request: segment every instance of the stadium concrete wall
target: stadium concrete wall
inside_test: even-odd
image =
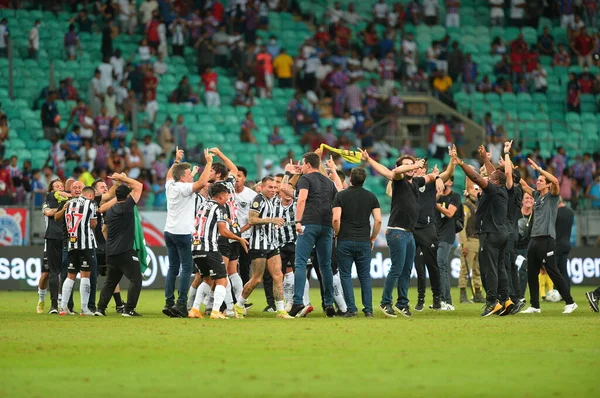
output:
[[[13,290],[36,290],[42,272],[43,260],[43,246],[38,246],[2,247],[0,251],[0,290],[4,291]],[[578,247],[571,250],[568,266],[568,270],[572,285],[579,285],[600,286],[600,250],[596,248]],[[165,247],[148,247],[149,260],[149,267],[144,276],[143,286],[147,289],[163,289],[169,263]],[[374,250],[371,262],[371,275],[374,286],[382,286],[391,264],[388,248],[378,248]],[[456,287],[460,268],[460,258],[453,257],[451,264],[451,284]],[[413,268],[411,279],[411,284],[416,285],[416,274]],[[103,282],[103,278],[99,277],[99,288]],[[359,285],[354,272],[355,286]],[[126,279],[123,277],[123,286],[127,286]]]

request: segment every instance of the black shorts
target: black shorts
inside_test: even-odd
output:
[[[205,277],[209,276],[214,279],[219,279],[226,278],[227,276],[225,265],[221,253],[217,252],[204,252],[196,251],[192,253],[194,261],[195,266],[199,271],[202,277]]]
[[[294,268],[295,264],[295,251],[296,247],[294,243],[290,243],[280,248],[280,253],[282,262],[282,266],[283,270],[288,267]]]
[[[222,256],[228,258],[230,262],[239,259],[239,254],[240,246],[238,242],[229,242],[228,239],[218,239],[218,249]]]
[[[68,252],[68,256],[69,264],[67,269],[68,273],[72,274],[76,274],[79,272],[91,272],[94,264],[94,253],[93,249],[85,249],[81,250],[72,250]]]
[[[250,258],[253,260],[261,258],[270,259],[278,255],[280,255],[280,251],[279,249],[276,249],[272,250],[249,250],[248,254],[249,254]]]

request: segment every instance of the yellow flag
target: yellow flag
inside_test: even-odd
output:
[[[362,156],[360,152],[334,148],[330,146],[325,144],[320,145],[321,150],[326,149],[334,153],[338,154],[347,161],[351,163],[355,163],[359,164],[362,160]]]

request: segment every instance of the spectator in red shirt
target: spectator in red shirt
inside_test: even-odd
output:
[[[218,0],[216,1],[212,1],[210,7],[212,12],[212,16],[220,23],[223,22],[224,12],[224,8],[223,4],[219,1]]]
[[[204,86],[205,94],[205,102],[207,107],[220,107],[220,98],[219,94],[217,90],[218,80],[218,75],[209,67],[205,69],[205,70],[201,77],[202,82]]]
[[[451,130],[449,126],[445,121],[442,115],[437,116],[436,124],[432,125],[430,129],[429,136],[429,149],[433,157],[439,159],[443,160],[448,150],[448,146],[452,143],[452,137]]]
[[[155,77],[151,67],[146,67],[144,78],[142,80],[142,89],[144,93],[150,92],[151,96],[150,100],[156,100],[156,91],[158,83],[158,79]]]
[[[10,173],[8,169],[8,160],[4,160],[4,163],[0,167],[0,206],[7,206],[11,204],[12,200],[16,193]]]
[[[594,49],[594,39],[588,35],[585,27],[582,27],[579,32],[572,41],[571,46],[572,50],[574,51],[578,58],[578,63],[580,67],[589,66],[593,66],[592,53]]]
[[[569,81],[567,85],[567,110],[570,112],[575,112],[580,113],[580,87],[578,82],[577,82],[575,74],[571,72],[569,75]]]
[[[96,128],[96,135],[102,139],[108,138],[112,118],[107,115],[107,108],[103,106],[101,110],[101,114],[94,119],[94,123]]]
[[[273,59],[271,55],[267,50],[266,46],[262,45],[260,48],[260,52],[256,55],[256,60],[259,65],[261,70],[264,75],[264,91],[260,89],[260,98],[271,98],[271,92],[273,85],[273,67],[272,63]]]
[[[331,37],[327,30],[327,28],[323,25],[319,27],[318,32],[314,35],[314,40],[319,47],[323,48],[327,48],[328,44],[331,40]]]
[[[559,44],[559,48],[556,54],[554,55],[553,64],[555,66],[569,67],[571,63],[571,57],[568,51],[566,51],[565,47],[563,44]]]
[[[161,22],[160,21],[158,9],[153,12],[153,17],[147,24],[145,30],[147,40],[150,47],[156,52],[160,44],[160,40],[158,28]]]
[[[592,94],[594,90],[594,82],[592,79],[592,75],[588,72],[586,67],[586,71],[582,73],[579,77],[578,82],[580,89],[581,94]]]
[[[349,46],[351,37],[351,32],[349,28],[345,26],[341,20],[336,23],[334,27],[335,41],[337,45],[348,50]]]
[[[535,70],[536,70],[538,62],[539,62],[539,54],[537,51],[536,45],[532,44],[530,49],[529,51],[525,53],[526,67],[527,73],[531,73]]]
[[[523,34],[519,34],[518,38],[514,40],[511,44],[511,53],[524,52],[526,52],[528,47],[527,48],[527,44],[524,39]]]

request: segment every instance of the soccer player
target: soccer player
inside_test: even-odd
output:
[[[59,283],[62,259],[63,235],[63,227],[61,222],[57,222],[54,218],[59,206],[57,196],[66,200],[67,198],[63,196],[64,186],[61,180],[56,179],[49,182],[48,193],[42,211],[46,221],[45,246],[44,254],[45,266],[43,269],[42,278],[45,275],[45,284],[42,283],[42,279],[40,279],[40,286],[45,288],[39,289],[39,300],[37,308],[38,313],[44,313],[44,300],[46,292],[45,285],[50,287],[51,307],[48,314],[58,314],[58,299]]]
[[[237,167],[238,170],[235,185],[235,198],[237,206],[237,212],[238,222],[241,228],[242,237],[249,241],[251,233],[250,230],[252,226],[248,222],[248,215],[252,201],[257,194],[255,191],[245,186],[247,178],[247,169],[239,165]],[[239,274],[244,285],[249,279],[251,259],[248,253],[240,252],[239,263]]]
[[[274,226],[281,227],[285,224],[283,218],[275,218],[273,199],[277,192],[277,185],[273,177],[266,177],[263,181],[263,191],[254,198],[249,215],[249,223],[253,226],[250,240],[249,253],[252,259],[252,276],[244,288],[234,308],[239,316],[244,316],[246,302],[251,293],[261,281],[266,267],[272,278],[274,286],[273,291],[278,318],[291,318],[285,310],[283,291],[283,279],[281,259],[274,235]]]
[[[194,265],[193,271],[194,275],[194,279],[191,284],[190,289],[188,293],[188,301],[187,305],[188,311],[192,308],[194,302],[197,294],[197,292],[202,283],[203,279],[198,269]],[[197,227],[198,219],[198,212],[200,208],[209,198],[209,189],[213,184],[207,183],[201,190],[200,192],[196,193],[195,204],[195,214],[196,216],[195,227]],[[192,235],[192,251],[194,244],[194,232]],[[206,293],[207,295],[210,290],[210,286],[206,292]]]
[[[248,244],[246,240],[229,230],[227,226],[226,211],[225,206],[230,197],[229,189],[223,184],[214,184],[211,189],[211,199],[203,203],[198,210],[195,230],[193,236],[193,253],[195,264],[202,276],[207,278],[209,283],[213,285],[214,293],[214,299],[210,319],[226,319],[226,315],[219,311],[226,295],[226,288],[228,284],[228,280],[223,257],[219,252],[218,238],[221,237],[237,241],[244,250],[248,251]],[[188,318],[202,318],[199,308],[204,300],[204,294],[198,294],[188,314]]]
[[[462,160],[455,155],[451,158],[465,172],[466,176],[481,188],[483,192],[479,199],[476,214],[480,244],[479,261],[481,266],[482,278],[486,292],[486,306],[481,316],[485,317],[502,312],[508,307],[512,310],[514,303],[509,299],[508,284],[508,276],[504,265],[505,257],[504,253],[508,236],[506,225],[506,216],[508,205],[508,196],[506,188],[506,175],[498,169],[489,174],[489,179],[484,178]],[[481,158],[487,159],[487,153],[484,146],[480,146],[479,151]]]
[[[81,196],[68,201],[64,215],[66,227],[69,235],[69,262],[67,279],[63,283],[61,307],[59,313],[61,315],[71,314],[67,307],[69,298],[71,295],[77,273],[81,272],[80,290],[81,298],[81,315],[86,316],[92,316],[95,314],[89,310],[88,306],[90,294],[90,275],[95,261],[93,253],[96,248],[96,242],[93,229],[97,226],[97,207],[94,201],[95,193],[94,189],[90,187],[84,187],[81,192]],[[72,189],[75,189],[75,182]]]
[[[290,185],[290,189],[280,189],[279,194],[280,201],[275,209],[275,218],[280,218],[284,220],[283,225],[275,230],[276,240],[280,253],[282,265],[282,272],[284,273],[283,284],[284,298],[286,305],[286,311],[291,310],[293,300],[294,288],[294,270],[295,254],[297,234],[295,228],[295,216],[297,204],[293,196],[293,192]],[[281,185],[288,184],[285,180]]]
[[[190,164],[181,162],[185,152],[177,147],[175,161],[167,173],[166,184],[167,206],[167,216],[165,228],[165,239],[169,260],[169,267],[165,287],[165,306],[162,313],[170,317],[187,317],[187,294],[189,287],[193,264],[191,249],[192,239],[192,232],[194,228],[194,213],[195,197],[194,193],[200,191],[208,182],[212,164],[212,154],[205,149],[206,167],[199,179],[194,183]],[[179,273],[178,299],[175,304],[175,281]]]
[[[227,225],[230,231],[236,235],[241,237],[241,228],[238,220],[235,184],[237,181],[238,167],[218,148],[211,148],[210,152],[221,159],[224,163],[216,162],[211,166],[209,181],[215,184],[224,185],[227,189],[229,193],[225,209],[225,215],[228,221]],[[228,279],[233,291],[233,295],[237,297],[241,294],[243,287],[242,280],[238,272],[239,244],[237,240],[226,238],[222,235],[219,239],[219,251],[223,256],[228,275]],[[228,293],[225,302],[228,308],[228,312],[232,310],[233,300],[231,289],[227,289]]]
[[[361,150],[363,161],[367,162],[374,170],[392,182],[392,195],[391,212],[386,235],[392,261],[391,268],[386,278],[380,308],[386,317],[397,318],[395,311],[407,317],[411,316],[408,297],[408,289],[412,267],[409,265],[413,262],[415,255],[415,244],[413,232],[418,219],[419,205],[419,188],[435,180],[438,175],[431,173],[419,178],[414,175],[416,170],[423,168],[425,163],[423,159],[417,161],[414,157],[406,155],[399,157],[396,162],[396,168],[391,170],[372,159],[366,151]],[[398,286],[398,301],[392,308],[392,296],[393,290],[396,285]]]
[[[115,189],[116,201],[108,210],[105,217],[106,229],[106,256],[107,270],[105,283],[101,292],[97,310],[94,315],[105,316],[105,311],[110,299],[123,275],[130,281],[125,308],[121,312],[123,317],[135,317],[142,316],[135,311],[141,290],[142,284],[142,278],[139,261],[139,255],[134,249],[135,223],[134,209],[142,194],[143,184],[138,181],[128,177],[124,174],[115,173],[111,178],[122,183]]]
[[[536,190],[534,190],[521,180],[523,191],[534,197],[534,215],[530,241],[527,254],[528,280],[530,295],[530,307],[520,312],[526,314],[541,313],[539,298],[539,284],[538,277],[541,267],[544,267],[561,296],[565,301],[564,314],[569,314],[578,308],[571,295],[569,287],[556,265],[556,222],[560,191],[558,179],[535,163],[532,159],[528,159],[529,165],[540,174],[536,182]]]

